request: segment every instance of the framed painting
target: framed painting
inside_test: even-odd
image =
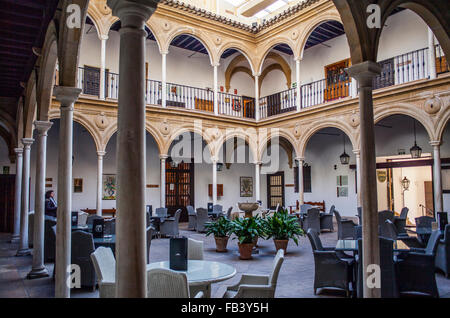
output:
[[[105,174],[104,176],[103,174],[103,200],[115,200],[116,198],[116,175],[109,174]]]
[[[73,192],[76,193],[82,193],[83,191],[83,179],[81,178],[74,178],[73,181]]]
[[[240,177],[240,197],[252,197],[253,195],[253,178],[251,177]]]

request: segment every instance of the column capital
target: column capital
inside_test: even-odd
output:
[[[159,157],[161,160],[164,160],[168,158],[169,156],[166,154],[160,154]]]
[[[215,156],[211,156],[211,161],[213,164],[217,164],[219,160],[219,158]]]
[[[56,86],[53,91],[55,96],[56,100],[60,101],[61,105],[61,107],[67,107],[73,104],[78,98],[82,90],[80,88],[64,86]]]
[[[29,149],[32,144],[33,144],[34,140],[33,138],[22,138],[22,143],[24,144],[24,148],[28,148]]]
[[[112,10],[112,15],[119,17],[122,22],[122,27],[141,27],[142,22],[146,22],[150,17],[156,9],[157,5],[161,0],[107,0],[107,4]],[[137,18],[139,19],[132,19]]]
[[[98,36],[99,40],[104,41],[108,40],[109,38],[110,37],[106,34],[107,35],[103,34],[99,34]]]
[[[377,62],[370,61],[366,61],[361,63],[353,65],[348,69],[348,74],[352,77],[359,81],[360,87],[372,87],[372,79],[376,76],[380,74],[382,69]]]
[[[106,153],[106,151],[97,151],[97,155],[100,157],[103,157]]]
[[[441,141],[437,140],[433,140],[429,142],[431,146],[436,147],[440,146],[441,145]]]
[[[303,157],[297,157],[294,159],[300,162],[301,161],[305,161],[305,158]]]
[[[160,50],[160,54],[163,55],[167,55],[169,53],[167,49],[163,50]]]
[[[262,162],[260,161],[255,161],[254,164],[257,165],[262,165]]]
[[[47,134],[48,130],[52,127],[53,123],[49,121],[35,121],[34,124],[38,132],[41,136],[47,136]]]
[[[259,72],[253,72],[253,74],[251,74],[255,77],[257,77],[261,76],[261,73]]]
[[[295,57],[294,60],[296,63],[300,63],[300,62],[302,59],[302,57]]]
[[[216,67],[220,66],[220,63],[219,62],[214,62],[210,64],[214,67]]]
[[[360,149],[354,149],[353,152],[356,156],[360,155]]]
[[[23,148],[21,148],[17,147],[19,148],[14,148],[14,150],[17,155],[18,156],[22,156],[23,152]]]

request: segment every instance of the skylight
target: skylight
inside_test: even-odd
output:
[[[293,0],[278,0],[264,9],[255,14],[254,17],[261,18],[259,19],[263,18],[268,15],[292,2]]]

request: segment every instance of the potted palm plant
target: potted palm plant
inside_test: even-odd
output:
[[[220,217],[216,222],[205,223],[206,232],[206,236],[213,235],[215,239],[216,245],[216,252],[227,252],[227,243],[229,239],[229,236],[231,232],[231,221],[224,217]]]
[[[287,209],[283,209],[278,212],[274,213],[274,215],[266,218],[263,222],[264,224],[264,231],[268,239],[269,238],[273,238],[276,250],[283,249],[286,253],[288,244],[290,239],[294,241],[297,246],[298,244],[298,237],[304,235],[304,232],[299,225],[296,217],[289,215]]]
[[[252,259],[252,250],[254,246],[254,240],[258,237],[264,237],[264,233],[260,217],[252,217],[250,218],[238,218],[231,222],[232,226],[232,233],[235,234],[238,241],[239,250],[240,254],[240,259],[245,260]]]

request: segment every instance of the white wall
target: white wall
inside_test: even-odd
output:
[[[6,142],[5,142],[3,138],[0,137],[0,173],[3,173],[3,167],[8,166],[9,168],[9,174],[15,174],[15,169],[16,165],[10,162],[9,155],[8,147]]]

